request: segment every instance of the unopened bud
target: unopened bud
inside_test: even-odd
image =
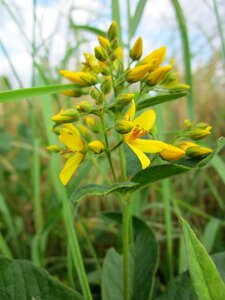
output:
[[[80,102],[76,107],[76,108],[79,112],[83,112],[88,113],[94,110],[94,108],[95,108],[93,104],[88,101],[83,100],[83,101]]]
[[[142,39],[140,36],[136,41],[131,49],[129,54],[131,59],[134,61],[137,60],[139,60],[142,55],[143,45]]]
[[[196,127],[200,129],[202,129],[211,130],[212,126],[207,123],[203,122],[201,122],[197,124]]]
[[[135,96],[134,94],[120,94],[115,100],[116,106],[119,108],[123,108],[129,104]]]
[[[186,84],[182,83],[178,84],[177,84],[172,87],[172,88],[174,91],[178,91],[185,90],[185,91],[190,89],[190,86]]]
[[[114,52],[111,57],[112,61],[119,60],[123,57],[123,52],[121,47],[118,47]]]
[[[186,141],[182,141],[177,143],[176,142],[176,146],[184,150],[185,152],[188,148],[195,147],[199,147],[198,145],[192,142]]]
[[[209,155],[213,150],[209,148],[203,147],[191,147],[186,150],[186,155],[192,158],[196,158]]]
[[[150,86],[153,86],[160,82],[164,77],[166,73],[170,71],[173,68],[169,65],[167,66],[159,67],[149,74],[146,79],[146,84]]]
[[[63,149],[59,146],[55,145],[50,145],[46,147],[47,150],[51,152],[58,153]]]
[[[168,161],[173,161],[178,160],[184,156],[185,155],[185,151],[184,150],[172,145],[166,144],[164,145],[166,145],[164,149],[160,152],[160,157],[165,160]]]
[[[113,51],[117,50],[118,46],[119,48],[118,38],[114,38],[111,42],[110,45],[110,49]]]
[[[94,48],[95,56],[99,61],[104,62],[107,60],[107,54],[104,48],[99,46],[97,46]]]
[[[110,77],[108,76],[106,77],[105,78],[101,85],[101,89],[104,94],[106,94],[110,93],[110,92],[112,88],[112,82]]]
[[[100,92],[98,97],[96,101],[97,106],[98,105],[103,103],[105,98],[105,96],[103,92]]]
[[[79,115],[77,111],[78,110],[72,109],[71,110],[73,111],[70,111],[70,109],[65,111],[62,108],[61,111],[50,119],[55,122],[60,124],[65,123],[70,123],[78,120],[79,119]],[[67,112],[66,113],[66,114],[63,113]],[[73,115],[70,115],[71,114]]]
[[[79,117],[79,113],[77,109],[73,108],[65,110],[59,114],[61,114],[61,116],[66,116],[76,118],[78,121]]]
[[[158,49],[155,50],[141,60],[138,64],[139,65],[148,64],[152,64],[154,61],[154,66],[155,68],[159,66],[164,60],[166,55],[166,48],[167,47],[163,46]]]
[[[102,48],[107,49],[110,45],[110,41],[108,39],[101,36],[98,36],[98,39],[101,47],[104,47]]]
[[[115,21],[113,21],[110,26],[108,30],[107,35],[108,39],[111,41],[115,38],[117,37],[117,25]]]
[[[105,146],[104,143],[98,140],[97,140],[90,142],[88,145],[89,149],[95,154],[99,154],[101,153],[105,150]]]
[[[96,75],[88,73],[89,72],[74,72],[66,70],[62,70],[58,72],[64,76],[64,77],[81,86],[90,86],[95,84],[98,83],[98,78]]]
[[[127,72],[126,77],[126,81],[132,83],[136,82],[140,80],[151,70],[151,66],[147,64],[143,65],[135,67]]]
[[[191,129],[193,127],[193,123],[188,119],[185,119],[183,125],[185,129]]]
[[[131,131],[133,127],[133,125],[130,121],[124,120],[120,120],[116,122],[115,125],[115,129],[118,133],[123,134],[125,134]]]
[[[209,126],[210,128],[208,129],[200,129],[196,128],[190,131],[189,133],[189,137],[194,140],[197,140],[202,139],[209,135],[212,132],[210,132],[211,126]]]
[[[99,96],[99,92],[96,88],[92,88],[90,91],[90,96],[95,100],[97,100]]]

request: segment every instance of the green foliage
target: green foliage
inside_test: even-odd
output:
[[[185,243],[187,256],[188,260],[188,267],[190,274],[192,285],[198,300],[223,300],[225,295],[225,285],[220,276],[217,270],[215,265],[200,242],[199,241],[187,222],[184,220],[182,220],[184,236]]]
[[[52,278],[45,270],[35,267],[31,262],[24,260],[14,260],[12,261],[4,257],[0,257],[0,285],[1,299],[8,300],[20,300],[24,299],[47,300],[59,300],[63,299],[72,300],[79,300],[83,299],[80,294],[69,288],[63,285],[58,281]]]
[[[154,234],[148,226],[140,219],[136,217],[132,217],[132,224],[134,232],[134,241],[130,244],[129,251],[129,297],[133,300],[144,300],[149,298],[154,280],[154,276],[158,262],[158,246]],[[114,249],[109,249],[104,262],[102,281],[102,295],[104,300],[119,300],[123,298],[123,270],[122,266],[123,256],[117,253]],[[106,213],[105,216],[120,223],[122,222],[122,218],[121,214],[111,213]]]
[[[146,95],[146,96],[141,98],[139,102],[137,104],[136,108],[137,110],[141,110],[145,108],[153,106],[167,102],[172,101],[185,96],[188,93],[184,92],[179,92],[181,93],[174,93],[159,95],[152,97],[148,96],[150,95]]]

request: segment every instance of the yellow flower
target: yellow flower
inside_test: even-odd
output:
[[[110,41],[108,39],[101,36],[98,36],[98,39],[101,46],[102,47],[106,49],[110,46]]]
[[[70,156],[67,160],[60,174],[60,179],[63,184],[66,185],[70,179],[73,174],[76,170],[83,159],[85,155],[84,152],[84,144],[81,138],[78,130],[71,124],[64,124],[64,127],[61,129],[59,138],[62,143],[67,147],[67,150],[63,152],[65,155],[70,154]]]
[[[150,160],[145,153],[158,153],[162,151],[166,146],[164,142],[153,140],[145,140],[140,138],[147,134],[154,124],[155,123],[156,115],[154,110],[149,110],[143,113],[133,120],[135,113],[136,108],[135,107],[135,103],[132,99],[132,103],[130,108],[124,117],[124,121],[125,120],[132,122],[133,126],[132,130],[128,133],[123,135],[124,141],[131,149],[137,156],[141,163],[143,169],[149,166]]]

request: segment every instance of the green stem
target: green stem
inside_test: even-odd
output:
[[[125,159],[123,146],[119,147],[119,154],[120,162],[121,170],[122,180],[125,181],[127,180],[126,169],[126,161]],[[118,140],[120,140],[120,136],[118,133]]]
[[[72,216],[71,212],[70,205],[66,196],[62,197],[63,207],[63,211],[64,219],[66,223],[66,226],[69,239],[69,244],[71,249],[72,255],[79,279],[84,296],[85,300],[92,300],[92,297],[85,270],[80,250],[76,233],[74,229],[73,219]]]
[[[106,132],[106,130],[104,120],[104,114],[103,112],[100,116],[102,128],[104,136],[106,147],[106,153],[109,163],[115,182],[117,182],[116,174],[115,173],[112,162],[111,156],[111,152],[109,148],[109,144],[108,139]]]
[[[130,207],[130,203],[129,199],[125,198],[123,204],[123,250],[123,270],[124,288],[123,293],[124,291],[124,296],[123,300],[129,300],[129,235]]]

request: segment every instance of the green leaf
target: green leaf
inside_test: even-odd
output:
[[[37,87],[21,89],[16,90],[2,91],[0,93],[0,103],[4,103],[18,100],[30,98],[32,97],[45,95],[58,93],[59,92],[67,90],[80,90],[78,86],[74,84],[57,84],[55,85],[41,86]]]
[[[186,300],[196,300],[196,297],[193,290],[188,272],[186,271],[173,279],[169,284],[167,287],[165,292],[161,296],[156,298],[156,300],[181,300],[179,299]],[[225,280],[225,252],[220,252],[222,253],[217,253],[213,255],[212,254],[212,258],[224,282]]]
[[[129,30],[130,34],[129,35],[131,39],[134,35],[136,31],[140,21],[143,14],[144,9],[147,2],[147,0],[139,0],[134,16],[131,18],[131,22]]]
[[[143,184],[147,184],[163,179],[167,178],[171,176],[183,173],[188,171],[194,168],[199,168],[207,165],[213,158],[222,148],[225,143],[225,138],[222,137],[217,140],[217,145],[212,153],[206,157],[202,158],[203,157],[193,159],[185,157],[173,164],[169,163],[158,165],[151,166],[145,169],[140,171],[136,174],[131,179],[132,182],[136,182],[143,185]]]
[[[70,22],[70,26],[74,29],[87,31],[91,33],[93,33],[97,35],[102,35],[100,36],[106,37],[106,33],[104,31],[92,26],[84,25],[77,25],[72,22]]]
[[[70,197],[70,201],[76,202],[80,200],[83,197],[89,195],[103,196],[107,195],[111,193],[115,193],[122,194],[128,192],[132,188],[136,189],[139,185],[137,183],[131,182],[124,182],[120,183],[114,184],[111,186],[107,186],[91,184],[83,186],[79,188],[74,190],[74,191]]]
[[[172,101],[185,96],[188,93],[184,92],[179,92],[181,93],[172,93],[164,95],[158,95],[154,97],[151,97],[148,95],[142,98],[141,97],[141,101],[137,103],[136,108],[137,111],[148,107],[155,106],[155,105],[167,102]]]
[[[203,236],[201,241],[204,246],[209,253],[213,251],[212,250],[214,245],[215,239],[216,241],[217,234],[221,226],[221,221],[217,219],[213,218],[214,219],[209,220],[205,227]]]
[[[70,300],[79,300],[83,299],[80,294],[65,286],[56,280],[53,279],[45,270],[35,267],[31,262],[24,260],[10,260],[6,258],[1,256],[0,261],[1,268],[0,269],[0,294],[6,295],[5,298],[0,298],[3,300],[21,300],[25,299],[46,300],[59,300],[63,299]]]
[[[102,299],[107,300],[119,300],[123,299],[123,257],[114,249],[112,248],[107,251],[107,254],[104,261],[102,275]],[[132,273],[133,273],[131,268],[132,264],[131,259],[132,261],[132,257],[129,257],[129,286],[131,289],[132,285]],[[132,294],[132,290],[130,290],[129,294],[131,295]]]
[[[143,185],[144,184],[149,184],[156,181],[161,180],[168,177],[182,173],[189,171],[190,169],[189,167],[169,164],[163,164],[161,165],[157,165],[149,167],[139,172],[132,178],[131,179],[132,182],[136,182]]]
[[[149,299],[156,269],[158,262],[158,248],[156,240],[154,234],[148,226],[142,220],[138,218],[133,216],[132,220],[133,222],[134,239],[134,243],[130,245],[129,251],[130,255],[129,259],[130,275],[130,289],[132,286],[132,290],[130,292],[130,300],[144,300]],[[116,291],[117,295],[119,295],[119,290],[123,290],[123,286],[118,283],[118,277],[122,276],[121,277],[121,281],[123,282],[122,272],[121,270],[122,266],[118,267],[116,271],[114,268],[114,275],[115,279],[113,279],[111,271],[115,266],[115,262],[116,256],[111,253],[110,262],[107,262],[107,257],[105,264],[106,264],[105,271],[103,266],[103,281],[103,295],[110,295]],[[113,220],[121,224],[122,222],[122,215],[118,213],[104,213],[104,216]],[[117,300],[122,299],[121,295],[120,298],[102,298],[105,300]],[[119,259],[122,260],[122,258],[117,257],[117,265],[119,265]],[[116,281],[116,285],[113,284],[113,281]],[[110,265],[114,263],[114,267]],[[115,261],[113,263],[112,257]],[[106,277],[104,280],[104,275]]]
[[[198,300],[224,300],[225,294],[225,285],[219,274],[215,265],[210,257],[207,253],[205,249],[195,235],[188,223],[184,220],[182,220],[183,226],[183,231],[188,261],[188,267],[193,287]]]

